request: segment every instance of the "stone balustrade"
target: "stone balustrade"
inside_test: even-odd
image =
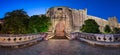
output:
[[[40,40],[44,39],[47,35],[47,33],[41,33],[39,34],[15,34],[17,35],[9,34],[0,34],[0,46],[6,46],[19,45],[26,44]]]
[[[91,44],[101,45],[110,46],[120,46],[120,34],[99,34],[85,33],[81,33],[77,32],[75,33],[71,33],[71,37],[72,36],[77,39],[87,42]]]
[[[110,42],[115,42],[115,39],[113,34],[95,34],[96,38],[97,41]]]

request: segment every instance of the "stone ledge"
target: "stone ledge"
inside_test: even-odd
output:
[[[120,47],[120,42],[105,42],[93,41],[82,38],[79,38],[79,40],[86,42],[93,45],[96,45],[108,47]]]
[[[1,46],[13,46],[22,45],[35,42],[42,40],[44,38],[37,38],[32,40],[20,42],[14,43],[0,43]]]
[[[16,48],[21,47],[25,46],[23,47],[28,46],[38,43],[40,41],[44,40],[46,38],[47,34],[45,33],[41,33],[43,34],[34,34],[28,35],[24,35],[20,34],[23,36],[16,35],[16,36],[13,35],[12,37],[4,37],[0,35],[0,41],[1,39],[0,43],[0,47],[5,47]],[[20,37],[15,37],[17,36],[18,36]],[[4,41],[1,40],[5,39],[4,40]],[[15,41],[18,40],[20,41]],[[24,41],[23,42],[23,40],[24,40]],[[12,41],[14,42],[11,42]]]

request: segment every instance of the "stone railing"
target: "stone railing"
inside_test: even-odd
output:
[[[75,38],[79,40],[87,42],[94,45],[98,45],[109,46],[120,46],[120,34],[97,34],[85,33],[81,33],[77,32],[75,33],[70,33],[72,34],[70,35],[74,37],[75,40]]]
[[[27,44],[39,41],[45,38],[47,35],[46,33],[42,33],[38,34],[19,34],[15,35],[9,34],[0,34],[0,46],[15,46]]]

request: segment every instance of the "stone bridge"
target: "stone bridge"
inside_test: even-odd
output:
[[[120,48],[119,50],[120,44],[120,34],[93,34],[74,32],[76,33],[72,33],[67,36],[68,39],[52,39],[47,37],[51,37],[50,36],[46,34],[48,33],[34,34],[26,34],[22,35],[24,34],[16,35],[8,35],[10,34],[2,35],[1,33],[0,38],[0,55],[89,55],[87,54],[92,55],[119,55],[120,53],[119,54]],[[2,48],[4,47],[11,47],[9,48]],[[45,39],[48,38],[47,40]],[[23,48],[18,48],[21,47]],[[88,43],[90,44],[87,44]]]
[[[15,48],[22,47],[27,45],[31,45],[40,41],[44,40],[44,39],[47,35],[47,33],[43,33],[39,34],[19,34],[15,35],[11,34],[1,34],[0,37],[0,46],[3,47],[10,47]]]
[[[90,33],[92,34],[88,33],[81,33],[77,32],[75,33],[71,33],[71,37],[76,38],[78,40],[86,42],[93,45],[105,46],[110,47],[120,47],[120,34],[94,34]]]

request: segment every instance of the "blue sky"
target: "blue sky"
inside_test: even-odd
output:
[[[71,8],[80,9],[82,9],[87,8],[88,10],[88,14],[91,15],[99,17],[106,19],[108,19],[108,17],[116,16],[119,20],[120,23],[120,0],[0,0],[0,18],[4,17],[4,15],[6,12],[10,12],[10,11],[18,9],[23,9],[27,12],[29,16],[35,15],[44,14],[48,8],[55,6],[67,6]]]

